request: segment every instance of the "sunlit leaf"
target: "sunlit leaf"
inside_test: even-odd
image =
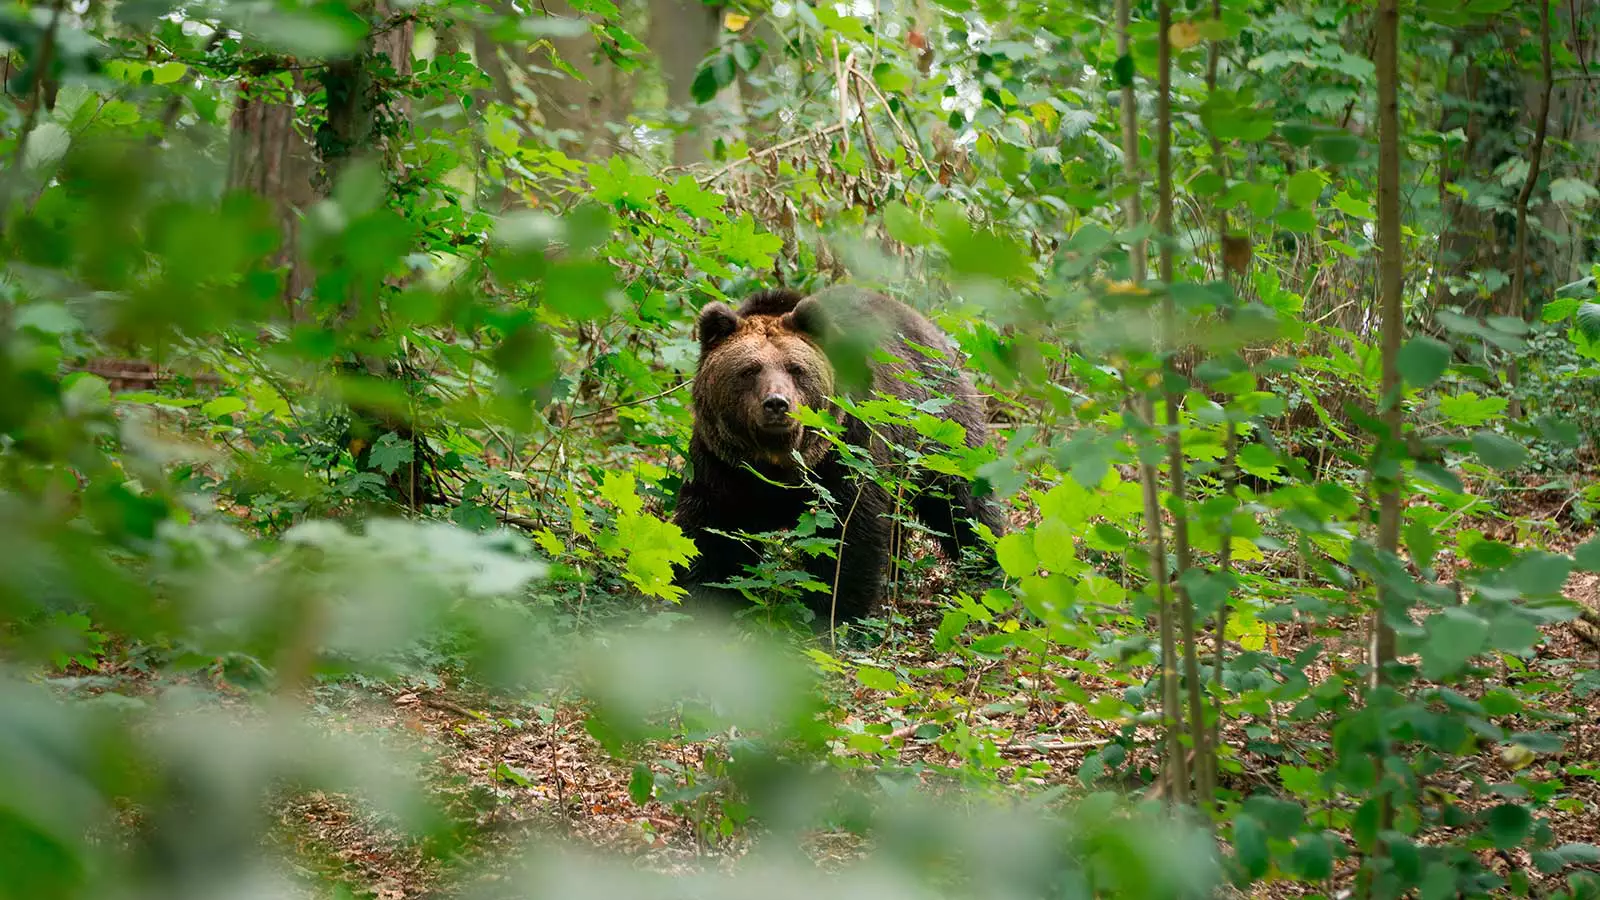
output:
[[[1319,196],[1325,183],[1325,174],[1317,169],[1303,169],[1289,178],[1285,190],[1289,202],[1300,207],[1308,207],[1314,204]]]

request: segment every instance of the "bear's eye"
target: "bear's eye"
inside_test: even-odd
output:
[[[751,364],[743,368],[739,373],[740,377],[746,380],[755,379],[760,373],[763,367],[759,364]]]
[[[790,376],[795,379],[801,379],[805,377],[807,373],[805,368],[798,364],[791,364],[787,366],[787,371]]]

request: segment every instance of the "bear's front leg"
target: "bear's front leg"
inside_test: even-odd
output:
[[[836,547],[834,556],[818,555],[807,567],[809,573],[832,591],[827,594],[814,594],[807,600],[818,620],[817,625],[824,629],[839,623],[859,620],[872,614],[882,598],[892,536],[892,523],[888,516],[890,497],[881,486],[866,480],[853,480],[834,492],[835,512],[841,523],[825,535],[837,539],[842,528],[844,536]]]
[[[713,586],[744,575],[747,568],[760,562],[760,550],[748,542],[714,532],[710,529],[735,533],[748,525],[732,521],[727,503],[716,503],[716,492],[697,482],[684,482],[680,491],[673,520],[687,538],[695,544],[697,553],[688,566],[678,571],[674,583],[686,592],[682,605],[686,608],[708,607],[732,612],[748,603],[738,590]]]

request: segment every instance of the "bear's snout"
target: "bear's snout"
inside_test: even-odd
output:
[[[771,366],[762,375],[755,396],[758,400],[758,416],[761,429],[771,432],[787,432],[795,427],[796,423],[791,414],[796,405],[797,387],[794,381],[782,368]]]

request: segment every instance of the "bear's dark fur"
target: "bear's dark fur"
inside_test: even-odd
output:
[[[765,290],[748,297],[736,312],[723,303],[707,304],[698,319],[701,353],[691,393],[695,422],[688,453],[691,470],[680,487],[674,519],[700,551],[678,580],[694,601],[740,602],[739,594],[707,587],[736,577],[759,559],[760,548],[707,530],[755,533],[793,528],[815,496],[803,486],[796,455],[835,500],[835,512],[845,530],[838,560],[819,554],[807,566],[815,580],[834,589],[832,596],[813,593],[808,602],[822,624],[856,620],[872,613],[883,591],[893,536],[892,497],[874,481],[854,476],[825,438],[800,427],[791,414],[797,404],[824,410],[831,395],[863,397],[876,390],[917,404],[935,397],[951,398],[940,414],[962,425],[968,447],[979,448],[989,436],[980,396],[961,367],[958,348],[932,322],[898,300],[842,286],[807,297],[790,290]],[[969,519],[985,524],[997,535],[1003,532],[1002,513],[989,500],[978,498],[967,480],[922,471],[909,507],[919,520],[939,533],[943,554],[957,560],[962,546],[984,547]],[[869,449],[879,467],[892,462],[889,448],[852,415],[841,419],[847,444]],[[891,442],[904,448],[927,444],[911,428],[899,425],[878,429]],[[897,361],[883,362],[876,350],[886,351]],[[838,538],[838,527],[822,537]]]

